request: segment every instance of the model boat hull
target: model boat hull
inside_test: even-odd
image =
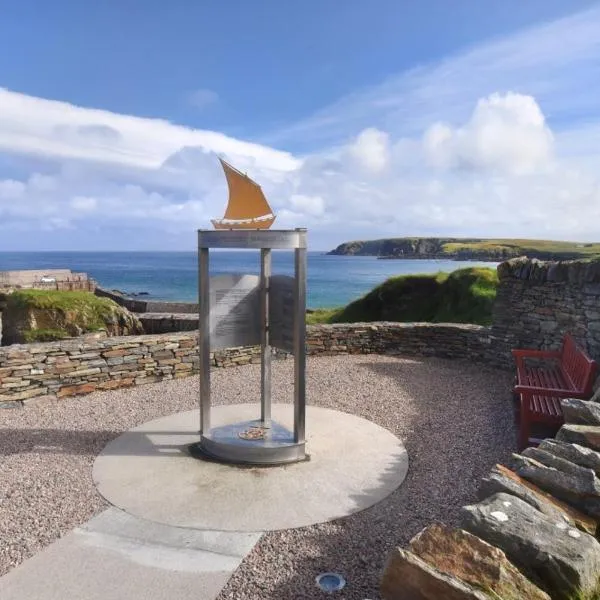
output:
[[[255,219],[241,220],[237,221],[231,220],[223,221],[225,220],[210,220],[215,229],[223,230],[236,229],[269,229],[277,217],[273,216],[274,217]]]

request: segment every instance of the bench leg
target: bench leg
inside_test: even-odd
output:
[[[529,445],[530,425],[528,410],[528,401],[521,395],[520,404],[518,447],[519,451],[524,450]]]

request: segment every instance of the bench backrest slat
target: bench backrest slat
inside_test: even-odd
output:
[[[589,358],[584,351],[579,348],[571,335],[565,334],[562,350],[561,365],[565,374],[570,380],[575,389],[591,396],[597,366],[595,362]]]

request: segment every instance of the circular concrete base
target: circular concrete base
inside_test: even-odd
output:
[[[199,414],[197,410],[180,413],[152,421],[135,428],[109,443],[93,464],[93,479],[101,495],[114,505],[138,517],[174,526],[214,530],[243,531],[260,531],[294,528],[332,520],[366,509],[386,497],[402,483],[408,470],[408,457],[402,442],[387,430],[369,421],[346,413],[310,406],[306,413],[307,449],[310,460],[283,466],[263,467],[240,467],[195,459],[188,454],[187,446],[198,441]],[[255,418],[258,407],[254,404],[213,407],[211,414],[213,427]],[[273,418],[290,428],[293,421],[293,405],[277,404],[272,407]]]

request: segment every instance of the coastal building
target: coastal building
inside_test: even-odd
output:
[[[97,282],[89,277],[87,273],[75,273],[68,269],[50,269],[48,270],[26,270],[0,271],[0,290],[12,288],[63,290],[70,291],[87,291],[94,292],[97,286]]]

